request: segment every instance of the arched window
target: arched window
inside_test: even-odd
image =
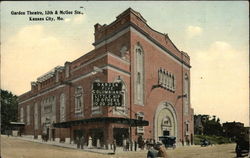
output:
[[[63,92],[60,96],[60,122],[64,122],[65,120],[65,113],[66,109],[65,104],[65,95]]]
[[[164,70],[165,74],[164,72],[164,87],[168,89],[169,89],[169,78],[168,77],[169,73],[168,72]]]
[[[78,86],[75,90],[75,114],[78,116],[82,116],[83,114],[83,108],[84,104],[83,97],[83,88],[80,86]]]
[[[38,122],[38,103],[35,103],[34,108],[34,120],[35,126],[34,124],[36,131],[39,127]]]
[[[143,105],[144,103],[144,53],[142,48],[139,43],[135,46],[135,65],[134,82],[134,87],[135,100],[134,100],[136,104]]]
[[[27,125],[30,125],[30,105],[27,105],[27,113],[26,113],[27,115],[26,118],[27,116],[26,121]]]
[[[163,83],[163,74],[162,69],[161,67],[159,71],[158,69],[158,81],[159,83],[157,84],[162,85]]]
[[[185,74],[184,81],[184,95],[186,95],[185,99],[184,100],[184,114],[188,115],[189,111],[189,78],[187,74]]]
[[[22,106],[20,109],[20,122],[24,122],[24,111]]]
[[[122,84],[122,98],[123,96],[122,101],[122,106],[118,106],[113,108],[113,113],[118,115],[122,115],[127,114],[127,94],[128,96],[127,91],[127,87],[124,81],[119,77],[113,82],[123,83]]]
[[[92,106],[91,111],[92,109],[92,114],[99,114],[103,111],[102,110],[101,108],[103,108],[99,106],[94,104],[94,100],[93,96],[94,98],[93,94],[93,92],[91,96],[92,96]],[[93,89],[93,83],[96,82],[100,82],[100,79],[95,79],[92,83],[92,84],[91,90],[92,88],[91,92]]]
[[[171,127],[172,125],[171,121],[169,117],[165,117],[164,119],[163,117],[162,124],[162,128],[167,127]]]
[[[172,78],[173,80],[172,75],[170,72],[168,77],[169,79],[169,89],[172,90],[173,90],[173,82]]]

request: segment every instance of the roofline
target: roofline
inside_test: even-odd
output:
[[[161,48],[165,51],[170,55],[183,64],[189,68],[191,68],[191,66],[187,63],[181,59],[165,47],[162,45],[157,41],[153,38],[147,33],[143,30],[138,27],[138,26],[131,22],[129,22],[129,23],[112,34],[108,36],[107,36],[101,40],[98,41],[92,44],[95,46],[104,41],[107,40],[112,37],[116,35],[116,34],[130,26],[137,30],[139,32],[146,36],[148,39]],[[177,49],[181,54],[185,56],[186,55]]]

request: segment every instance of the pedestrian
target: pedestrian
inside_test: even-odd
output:
[[[147,154],[147,158],[156,158],[158,155],[158,149],[157,151],[154,147],[154,144],[153,143],[149,143],[148,146],[149,147],[148,150]]]
[[[138,146],[142,151],[142,137],[141,134],[138,138]]]
[[[146,147],[148,150],[150,142],[149,139],[147,139],[145,145],[146,143]]]
[[[80,139],[77,135],[76,139],[77,149],[81,148],[80,147]]]
[[[137,151],[137,141],[135,139],[134,144],[134,150]]]
[[[158,157],[168,158],[167,153],[165,146],[161,145],[163,144],[159,142],[157,142],[155,146],[155,149],[158,150]]]
[[[116,140],[114,138],[113,143],[113,151],[115,155],[116,149]]]
[[[145,140],[144,138],[142,141],[142,150],[144,150],[146,141]]]
[[[126,140],[126,151],[129,151],[129,142],[130,141]]]
[[[80,139],[80,145],[81,149],[83,149],[84,143],[84,138],[83,135]]]
[[[126,139],[124,137],[123,142],[123,151],[126,151]]]

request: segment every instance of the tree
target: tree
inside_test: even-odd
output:
[[[215,115],[214,114],[211,118],[209,115],[202,115],[198,114],[200,115],[195,115],[194,118],[195,130],[195,134],[200,134],[211,135],[222,136],[223,132],[223,129],[220,123],[220,119],[218,117],[217,120]]]
[[[18,97],[17,96],[12,94],[12,93],[5,90],[1,90],[1,133],[5,133],[7,129],[8,131],[9,129],[9,123],[17,121],[18,115],[18,100],[17,102]]]

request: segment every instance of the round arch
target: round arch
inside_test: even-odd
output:
[[[169,133],[171,136],[175,136],[177,141],[178,139],[178,130],[177,115],[175,110],[171,103],[167,102],[168,101],[164,101],[160,103],[157,108],[154,115],[154,126],[153,124],[154,130],[154,138],[157,142],[159,140],[159,136],[163,136],[163,130],[164,130],[162,126],[162,120],[168,117],[171,122],[171,127],[168,127]]]

